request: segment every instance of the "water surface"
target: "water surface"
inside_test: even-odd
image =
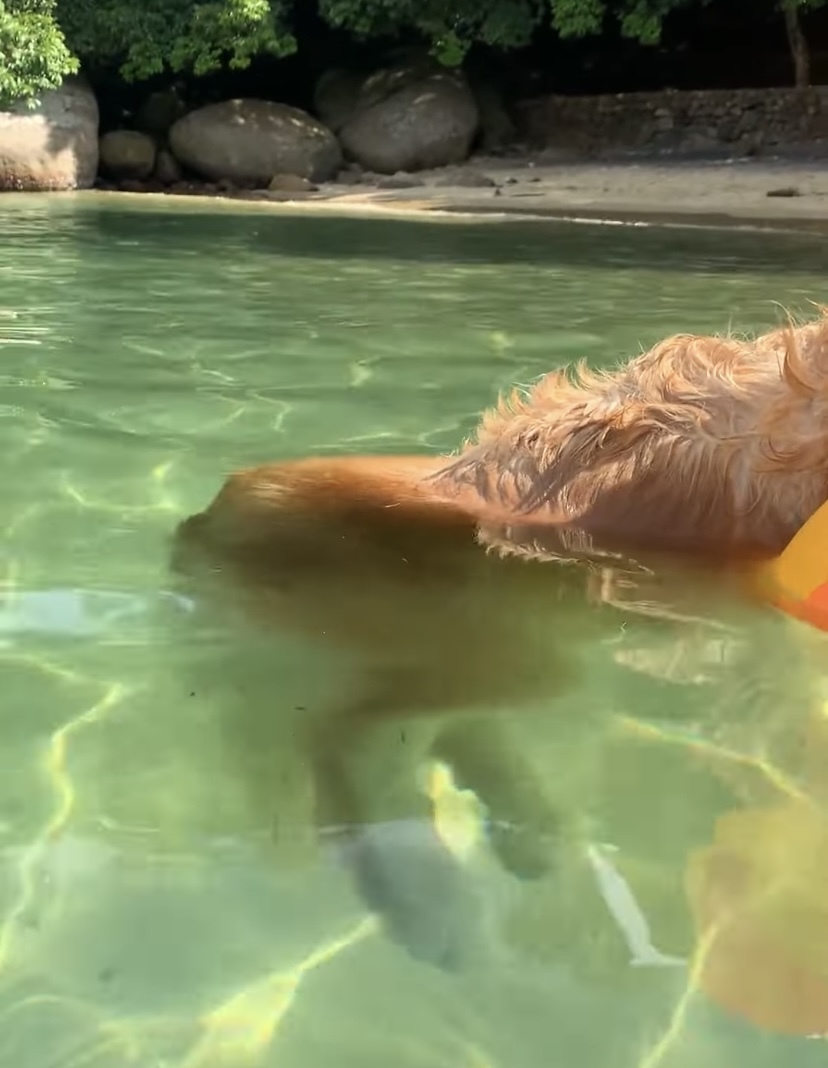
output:
[[[7,197],[0,204],[0,413],[5,464],[0,629],[0,1063],[22,1068],[284,1066],[539,1068],[555,1065],[715,1068],[741,1064],[803,1067],[824,1059],[823,1041],[778,1034],[739,1017],[693,988],[695,934],[686,890],[689,856],[714,841],[717,819],[738,809],[759,843],[766,827],[757,804],[787,813],[803,763],[786,742],[805,722],[790,629],[762,616],[713,641],[705,628],[650,627],[646,649],[628,639],[638,624],[619,613],[619,648],[586,648],[584,687],[533,709],[506,708],[555,799],[581,830],[547,878],[525,883],[505,875],[484,848],[472,879],[487,899],[495,964],[454,973],[417,960],[375,924],[347,872],[312,831],[307,769],[286,725],[302,710],[331,699],[342,679],[311,643],[272,639],[239,701],[238,682],[208,668],[229,636],[209,630],[176,593],[167,568],[170,533],[180,518],[206,505],[227,472],[250,463],[309,454],[446,450],[458,444],[499,390],[578,358],[598,364],[627,357],[670,332],[762,328],[824,296],[825,246],[821,238],[553,224],[318,218],[76,199]],[[816,918],[797,928],[804,906],[782,922],[782,943],[810,944],[809,974],[828,970]],[[782,785],[769,760],[787,760]]]

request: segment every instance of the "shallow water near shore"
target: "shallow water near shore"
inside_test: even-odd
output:
[[[227,473],[246,464],[309,454],[436,452],[456,447],[498,391],[580,358],[599,365],[625,358],[673,331],[758,330],[823,299],[828,253],[820,237],[555,224],[320,217],[60,198],[22,199],[0,199],[0,414],[4,461],[0,615],[0,1064],[24,1068],[149,1068],[465,1066],[469,1068],[810,1066],[825,1059],[824,1040],[810,1036],[828,1005],[819,985],[828,967],[828,943],[795,849],[803,841],[818,855],[822,829],[796,822],[803,794],[819,794],[794,746],[813,707],[792,666],[803,645],[799,631],[762,613],[729,627],[640,625],[620,608],[616,639],[581,651],[588,669],[579,688],[503,709],[577,834],[542,880],[516,880],[488,853],[474,799],[448,793],[471,882],[485,903],[491,957],[478,969],[440,969],[409,954],[371,915],[337,854],[312,828],[309,774],[291,728],[306,709],[335,700],[348,668],[287,634],[234,676],[224,671],[231,630],[200,618],[169,577],[169,538],[179,519],[205,506]],[[795,907],[770,919],[772,948],[730,944],[729,978],[696,990],[709,949],[692,922],[712,897],[694,893],[692,871],[727,838],[721,820],[736,812],[742,835],[803,890]],[[783,1032],[770,1009],[735,1010],[752,968],[784,976],[791,955],[814,982],[812,1013]],[[720,896],[732,886],[710,861]]]

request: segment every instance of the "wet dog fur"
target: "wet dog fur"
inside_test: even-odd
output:
[[[824,310],[818,319],[797,327],[791,324],[753,339],[682,334],[669,337],[620,368],[595,372],[584,367],[545,375],[525,396],[515,393],[484,415],[476,435],[434,479],[434,489],[445,494],[471,486],[482,499],[552,526],[572,525],[595,535],[634,545],[724,554],[732,550],[777,553],[828,495],[828,318]]]

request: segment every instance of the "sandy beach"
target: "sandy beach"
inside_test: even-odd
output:
[[[423,184],[401,189],[383,189],[364,184],[323,186],[313,197],[344,206],[360,203],[409,210],[465,212],[650,222],[681,222],[700,225],[763,225],[787,229],[828,230],[828,163],[746,159],[697,162],[673,161],[642,161],[549,163],[478,157],[460,168],[416,176]],[[496,184],[475,186],[469,183],[483,175]],[[447,184],[453,175],[457,183]]]

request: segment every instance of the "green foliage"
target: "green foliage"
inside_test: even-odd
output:
[[[447,65],[457,65],[473,42],[477,41],[504,48],[518,47],[527,44],[544,15],[544,0],[400,0],[319,0],[319,12],[330,24],[342,28],[361,38],[383,36],[392,37],[406,31],[414,31],[428,40],[435,55]]]
[[[548,0],[551,9],[553,26],[562,37],[579,37],[601,32],[606,11],[606,0]]]
[[[139,80],[167,71],[204,74],[224,67],[243,68],[257,55],[285,56],[297,48],[290,21],[294,5],[313,0],[0,0],[0,103],[31,96],[44,89],[56,86],[81,63],[115,65],[126,79]],[[539,26],[548,20],[562,38],[600,34],[614,21],[627,36],[648,44],[658,43],[665,19],[678,7],[710,0],[315,0],[322,19],[358,38],[393,38],[412,33],[426,41],[437,58],[448,66],[459,64],[475,41],[509,50],[527,44]],[[776,0],[779,10],[802,12],[824,5],[828,0]]]
[[[362,37],[391,36],[405,30],[417,31],[430,40],[439,54],[446,45],[451,56],[461,55],[475,41],[505,48],[519,47],[527,43],[538,26],[548,17],[561,37],[579,37],[601,33],[610,17],[618,20],[625,35],[651,44],[658,41],[664,19],[673,10],[690,2],[703,3],[708,0],[456,0],[450,4],[443,0],[320,0],[320,12],[327,21]],[[795,3],[818,4],[827,0],[790,0]]]
[[[0,105],[6,105],[18,99],[36,98],[39,91],[59,86],[65,76],[77,70],[77,61],[68,48],[61,30],[53,17],[54,0],[0,0]]]
[[[211,3],[202,3],[194,6],[187,30],[175,43],[171,51],[170,64],[176,70],[191,69],[197,74],[220,68],[225,59],[231,68],[241,69],[247,67],[255,56],[265,54],[284,56],[295,51],[296,43],[284,20],[284,11],[279,0],[275,3],[270,0],[218,0]]]
[[[548,17],[560,37],[571,38],[602,33],[609,19],[617,20],[626,36],[651,44],[659,42],[663,21],[672,10],[692,2],[704,4],[708,0],[455,0],[451,4],[445,0],[319,0],[320,12],[328,22],[364,38],[375,36],[393,36],[405,30],[418,32],[430,42],[434,53],[447,64],[459,62],[471,44],[477,41],[504,48],[520,47],[528,42],[539,25]],[[795,3],[823,3],[827,0],[789,0]]]
[[[449,53],[464,52],[474,41],[505,48],[519,47],[527,44],[544,14],[543,0],[455,0],[454,4],[442,0],[320,0],[320,12],[331,24],[340,26],[362,36],[391,35],[412,29],[427,37],[438,52],[446,48]]]
[[[577,37],[600,33],[603,29],[608,16],[618,21],[624,35],[648,45],[657,44],[660,39],[664,20],[673,10],[691,3],[705,3],[709,0],[549,0],[552,12],[552,24],[562,38]],[[805,0],[805,2],[824,2],[824,0]]]
[[[166,69],[204,74],[226,65],[243,69],[258,54],[286,55],[295,50],[295,39],[287,27],[283,0],[213,0],[207,3],[196,0],[59,0],[58,19],[72,48],[81,59],[99,62],[119,62],[122,75],[129,80],[147,78]]]
[[[663,22],[671,12],[692,2],[705,4],[709,0],[625,0],[618,13],[622,31],[626,36],[636,39],[645,44],[657,44],[660,39]]]

